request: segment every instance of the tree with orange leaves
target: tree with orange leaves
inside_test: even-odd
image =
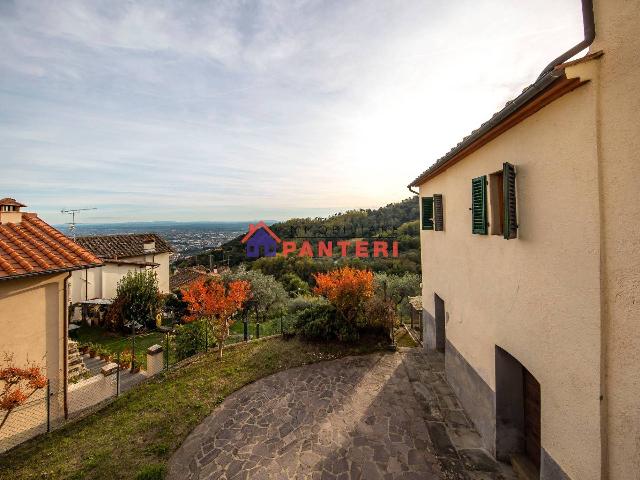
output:
[[[355,325],[359,314],[363,311],[364,303],[374,295],[373,280],[373,272],[366,270],[361,270],[350,267],[345,267],[325,273],[319,273],[314,276],[316,282],[316,286],[314,292],[327,298],[330,302],[340,314],[346,322]]]
[[[234,315],[240,309],[249,296],[250,287],[247,281],[232,281],[226,285],[219,281],[208,279],[200,279],[182,291],[183,300],[188,304],[189,315],[183,318],[188,322],[201,319],[208,321],[211,326],[218,344],[219,358],[222,358],[224,341],[228,338],[230,326],[234,323]]]
[[[5,365],[0,371],[0,411],[6,412],[0,422],[0,430],[5,424],[9,416],[14,409],[22,405],[37,391],[43,388],[47,385],[47,378],[44,376],[40,367],[33,363],[29,363],[23,368],[15,366],[12,355],[5,354]]]

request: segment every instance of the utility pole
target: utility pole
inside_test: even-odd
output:
[[[74,241],[76,240],[76,233],[75,235],[76,225],[75,216],[77,212],[92,210],[98,210],[94,207],[89,208],[69,209],[64,209],[59,212],[65,214],[69,214],[73,217],[70,223],[68,223],[71,234]]]

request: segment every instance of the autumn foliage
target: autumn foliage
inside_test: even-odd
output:
[[[347,323],[355,324],[358,316],[362,311],[367,300],[372,297],[374,293],[373,280],[373,275],[372,271],[355,269],[350,267],[346,267],[325,273],[319,273],[314,276],[316,284],[314,292],[327,298]]]
[[[43,388],[47,385],[47,378],[43,375],[41,367],[37,366],[36,364],[30,363],[25,367],[18,367],[14,364],[13,357],[7,354],[5,357],[5,365],[0,371],[0,410],[5,412],[3,417],[0,421],[0,429],[4,426],[11,412],[16,408],[22,405],[37,391]]]
[[[248,298],[250,293],[250,284],[245,281],[231,281],[226,286],[223,282],[207,279],[202,279],[192,283],[188,288],[182,290],[183,301],[187,302],[189,314],[183,319],[188,322],[204,319],[210,323],[219,347],[219,355],[222,359],[224,341],[229,337],[230,326],[234,323],[234,316]]]

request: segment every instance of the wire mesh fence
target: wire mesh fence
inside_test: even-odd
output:
[[[36,390],[22,403],[9,411],[5,418],[6,410],[0,410],[0,454],[38,435],[52,431],[98,410],[139,383],[196,355],[215,350],[218,344],[210,324],[202,321],[177,326],[170,331],[124,337],[117,341],[117,346],[110,349],[101,349],[92,344],[79,347],[77,342],[70,341],[68,364],[69,380],[65,391],[63,380],[49,379],[45,388]],[[226,346],[287,332],[288,324],[286,319],[275,319],[261,323],[240,322],[232,328],[224,343]]]

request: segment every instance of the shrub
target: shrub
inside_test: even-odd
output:
[[[211,330],[211,326],[206,321],[196,321],[182,325],[177,326],[174,341],[176,356],[179,361],[194,355],[200,351],[204,351],[207,338],[210,343],[215,341]]]
[[[139,272],[130,272],[118,282],[116,298],[110,308],[106,319],[107,327],[114,330],[123,330],[125,321],[134,321],[151,328],[155,328],[155,317],[162,306],[162,298],[159,292],[157,275],[153,271],[147,270]]]
[[[317,303],[301,310],[294,314],[294,327],[301,336],[309,340],[321,340],[326,341],[335,339],[347,342],[354,341],[359,338],[359,333],[356,325],[350,322],[346,322],[337,314],[336,310],[331,304],[324,302],[317,302]]]

